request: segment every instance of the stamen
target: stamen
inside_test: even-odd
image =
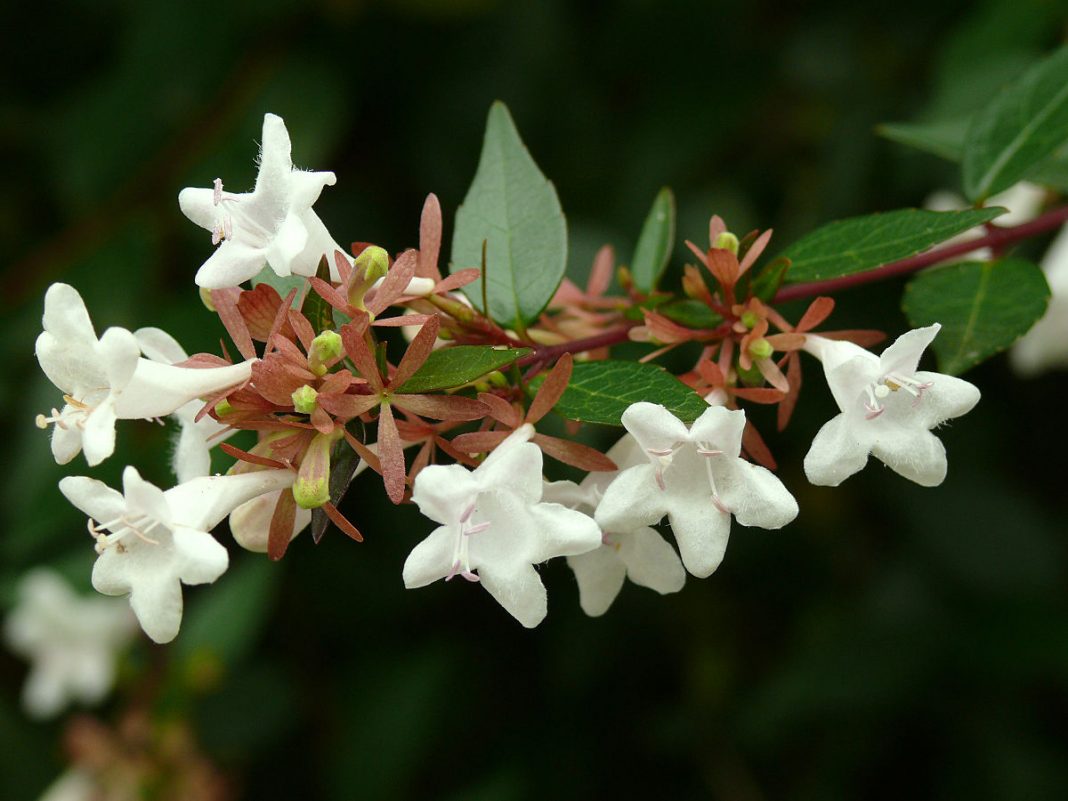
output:
[[[223,190],[223,184],[220,178],[215,178],[213,184],[214,189],[213,194],[213,205],[218,206],[222,200]]]
[[[706,460],[705,463],[706,472],[711,491],[711,499],[713,504],[717,510],[724,514],[731,514],[730,510],[722,501],[718,495],[712,471],[711,460]]]
[[[468,536],[480,533],[488,529],[492,525],[488,522],[483,522],[467,528],[463,532],[464,536]]]

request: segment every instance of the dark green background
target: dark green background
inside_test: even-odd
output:
[[[1066,373],[1018,382],[998,358],[970,374],[985,395],[977,411],[940,431],[950,453],[950,476],[940,489],[922,490],[875,463],[837,490],[808,486],[800,467],[807,445],[834,408],[811,362],[799,415],[786,434],[775,436],[767,414],[756,412],[802,512],[783,532],[737,529],[722,569],[668,598],[629,585],[603,620],[583,617],[572,576],[561,561],[544,568],[551,614],[537,631],[525,631],[476,587],[439,584],[409,593],[399,578],[404,556],[431,527],[413,508],[390,509],[373,477],[360,478],[344,508],[368,536],[359,546],[332,532],[317,549],[302,536],[279,566],[233,548],[234,565],[216,586],[188,590],[186,628],[169,650],[139,644],[126,667],[130,682],[164,671],[156,714],[193,720],[200,742],[245,798],[393,798],[1042,799],[1068,796],[1068,606],[1064,479]],[[971,109],[1014,71],[1065,38],[1064,2],[701,2],[683,0],[467,2],[119,2],[98,0],[21,8],[1,47],[0,132],[5,443],[8,469],[1,493],[0,603],[9,604],[14,579],[30,565],[55,561],[87,586],[92,551],[79,514],[60,497],[45,435],[32,427],[33,416],[59,400],[31,359],[45,287],[61,279],[82,291],[98,327],[162,325],[191,349],[215,349],[222,327],[199,305],[191,276],[210,251],[209,236],[178,213],[177,190],[222,176],[234,192],[250,186],[261,115],[269,109],[286,117],[298,165],[337,171],[316,208],[339,241],[373,240],[395,251],[415,244],[422,197],[434,190],[445,208],[446,230],[473,174],[488,104],[503,98],[568,214],[574,276],[583,276],[595,246],[612,241],[625,262],[650,201],[663,183],[678,192],[680,236],[699,240],[713,211],[739,230],[773,226],[780,246],[832,218],[921,203],[930,190],[960,184],[955,167],[877,139],[875,124]],[[61,769],[60,724],[30,724],[17,709],[24,664],[0,652],[0,798],[31,799]],[[166,485],[166,434],[148,423],[121,426],[119,452],[93,475],[115,482],[126,462]],[[897,285],[843,294],[833,324],[904,330]],[[204,664],[222,667],[215,681],[204,681]]]

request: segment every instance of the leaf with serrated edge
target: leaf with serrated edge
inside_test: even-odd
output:
[[[575,364],[568,387],[555,405],[554,411],[561,416],[578,421],[618,426],[623,412],[633,403],[645,401],[661,404],[685,422],[691,422],[707,409],[707,404],[699,395],[672,375],[656,365],[617,360],[604,360]],[[540,384],[540,378],[530,385],[534,392]]]
[[[981,200],[1009,187],[1024,177],[1029,169],[1052,154],[1068,140],[1068,47],[1063,47],[1008,85],[972,118],[964,143],[962,169],[965,194],[972,200]]]
[[[903,309],[911,324],[920,327],[941,322],[942,329],[933,343],[941,371],[951,374],[959,374],[1012,345],[1045,313],[1051,291],[1040,268],[1025,260],[1013,258],[990,262],[964,262],[921,273],[907,285],[903,299]]]
[[[1002,207],[940,212],[915,209],[905,209],[851,218],[830,223],[807,235],[792,245],[781,256],[791,259],[791,266],[786,276],[787,283],[806,282],[840,277],[873,269],[897,260],[912,256],[1005,213]]]
[[[505,327],[522,327],[536,320],[555,292],[566,271],[567,235],[565,219],[554,187],[539,170],[523,143],[506,106],[498,100],[490,109],[482,152],[475,177],[456,215],[450,271],[480,266],[484,240],[487,244],[487,294],[489,316]],[[465,286],[463,291],[475,306],[482,307],[482,279]]]
[[[468,345],[458,345],[433,351],[419,369],[396,392],[407,394],[415,394],[457,387],[470,382],[488,373],[499,369],[528,354],[530,349],[498,348]]]
[[[675,231],[676,207],[674,196],[670,188],[664,187],[658,193],[644,222],[630,267],[634,284],[640,292],[648,293],[653,290],[667,265],[674,245]]]

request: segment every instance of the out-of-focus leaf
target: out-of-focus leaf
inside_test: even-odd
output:
[[[1050,290],[1041,269],[1028,261],[1013,258],[989,262],[965,262],[921,273],[906,286],[903,308],[912,325],[919,327],[938,322],[944,326],[933,344],[942,372],[958,374],[1008,347],[1026,332],[1044,313],[1049,300]]]
[[[456,214],[451,271],[481,265],[483,242],[486,241],[488,315],[506,327],[523,326],[535,320],[551,299],[565,272],[567,256],[567,233],[565,220],[555,189],[538,168],[522,141],[506,106],[498,100],[490,109],[479,165],[473,182]],[[463,291],[476,306],[481,306],[482,283],[481,279],[464,287]]]
[[[1007,188],[1023,178],[1029,169],[1049,156],[1068,140],[1068,47],[1064,47],[1032,68],[1004,89],[972,118],[965,140],[962,167],[965,194],[972,200],[981,200]]]
[[[989,221],[1006,212],[1001,207],[939,212],[916,209],[904,209],[835,221],[816,230],[789,247],[782,255],[792,261],[786,281],[793,283],[828,279],[865,271],[917,254],[958,234]]]
[[[676,323],[694,329],[711,329],[723,323],[723,318],[714,312],[705,304],[697,300],[683,299],[662,304],[656,307],[656,311]]]
[[[674,243],[675,231],[676,206],[674,196],[670,188],[664,187],[658,193],[644,222],[630,267],[631,272],[636,288],[645,294],[655,289],[657,283],[668,263]]]
[[[329,486],[330,502],[336,507],[344,496],[350,485],[360,461],[359,457],[343,438],[335,446],[331,460]],[[312,510],[312,515],[310,527],[313,541],[318,544],[330,523],[330,519],[320,506]]]
[[[316,292],[309,289],[301,307],[301,311],[311,324],[313,329],[317,334],[334,328],[334,308],[328,303]],[[320,262],[317,272],[317,277],[330,284],[330,270],[325,256]]]
[[[529,349],[497,348],[492,347],[459,345],[432,351],[426,361],[397,391],[406,394],[414,394],[457,387],[474,380],[492,371],[508,365],[530,352]]]
[[[937,122],[917,123],[886,123],[877,127],[877,133],[889,140],[956,162],[960,160],[963,149],[963,143],[969,120],[965,118]]]

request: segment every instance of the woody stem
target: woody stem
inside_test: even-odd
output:
[[[800,283],[786,286],[777,293],[773,302],[781,303],[802,298],[828,294],[869,283],[911,273],[988,246],[996,253],[1000,253],[1010,245],[1036,235],[1055,229],[1068,221],[1068,206],[1063,206],[1049,211],[1029,222],[1010,227],[991,226],[984,236],[938,248],[866,271],[828,280]]]

